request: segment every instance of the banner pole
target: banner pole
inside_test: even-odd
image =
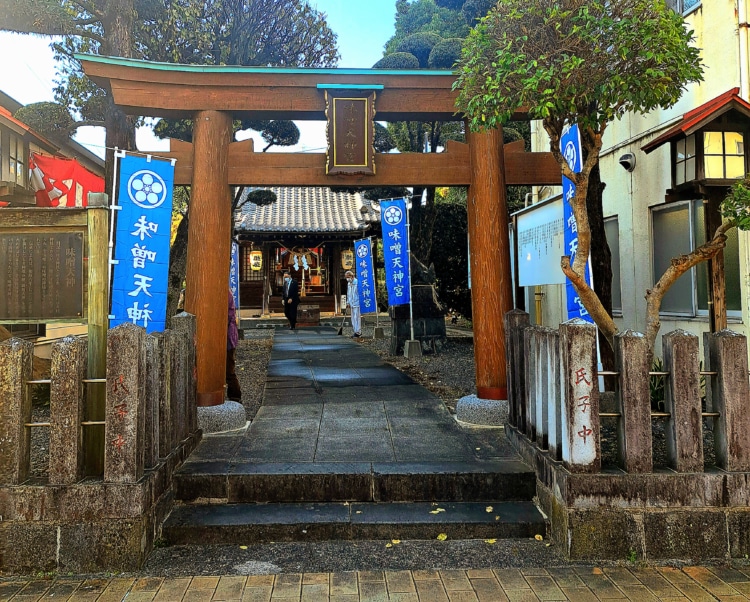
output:
[[[406,219],[407,241],[407,260],[410,291],[409,304],[410,328],[410,341],[414,341],[413,308],[413,295],[411,279],[411,253],[410,230],[410,210],[408,205],[406,205]]]
[[[118,183],[118,178],[119,172],[118,167],[120,158],[126,155],[126,151],[122,151],[115,147],[114,154],[115,163],[113,171],[113,177],[111,201],[109,208],[110,210],[109,236],[108,245],[108,271],[107,286],[108,312],[111,305],[111,281],[113,261],[114,245],[115,211],[120,208],[117,204],[116,194]]]
[[[370,254],[372,262],[373,280],[375,286],[373,291],[375,300],[376,328],[379,328],[379,313],[377,291],[377,282],[376,259],[373,250],[373,237],[368,237],[370,245]]]

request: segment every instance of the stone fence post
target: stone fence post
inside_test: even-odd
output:
[[[145,467],[150,468],[156,465],[160,456],[160,426],[161,411],[168,394],[168,384],[165,374],[167,370],[167,364],[166,339],[162,333],[154,333],[146,336],[147,375],[145,407]]]
[[[107,385],[105,426],[104,482],[133,483],[138,481],[144,473],[145,451],[144,447],[146,380],[146,331],[131,323],[123,323],[109,330],[107,342]]]
[[[23,482],[28,477],[30,466],[30,441],[29,430],[24,424],[31,421],[31,397],[28,392],[26,382],[31,379],[32,371],[33,343],[15,338],[12,338],[0,343],[0,418],[0,471],[0,484],[14,485]]]
[[[710,377],[714,411],[720,414],[714,421],[715,450],[717,463],[720,467],[728,471],[750,471],[750,388],[748,376],[747,342],[746,337],[726,329],[708,336],[709,347],[705,350],[710,359],[707,363],[718,374]]]
[[[49,483],[53,485],[74,484],[84,477],[83,426],[86,392],[86,385],[83,381],[87,377],[88,361],[88,344],[86,338],[67,336],[62,339],[54,342],[51,351],[50,421],[49,446]]]
[[[560,325],[559,338],[563,400],[562,429],[562,459],[566,468],[572,472],[599,472],[601,465],[599,399],[596,348],[596,326],[579,319],[572,319]]]
[[[699,352],[698,337],[683,330],[676,330],[664,335],[662,339],[664,371],[669,373],[665,380],[665,409],[670,415],[666,432],[668,460],[670,467],[679,472],[702,472],[704,468],[702,413],[699,379]]]
[[[649,357],[648,342],[643,334],[628,330],[615,335],[615,370],[619,373],[615,391],[617,405],[621,418],[618,422],[618,449],[621,466],[627,473],[651,473],[653,468],[651,408],[650,402]]]
[[[196,316],[186,312],[182,312],[172,318],[172,328],[178,332],[184,333],[187,337],[186,372],[187,383],[186,384],[185,410],[186,414],[186,428],[183,437],[190,433],[195,432],[198,428],[196,395],[197,391],[196,339]]]
[[[539,365],[538,350],[536,342],[536,326],[532,326],[523,331],[524,338],[523,343],[525,373],[525,400],[523,412],[525,416],[525,424],[522,425],[522,430],[531,441],[536,441],[537,437],[537,424],[536,426],[538,397],[539,393],[537,389],[538,381],[538,369]]]
[[[553,460],[561,460],[562,401],[560,391],[560,373],[559,334],[555,329],[545,328],[543,334],[545,341],[542,359],[545,363],[546,407],[545,419],[546,423],[545,432],[547,439],[546,443]]]
[[[187,364],[185,360],[187,349],[187,335],[183,332],[178,332],[174,330],[166,330],[165,335],[168,340],[168,345],[170,356],[170,385],[169,400],[171,426],[169,452],[175,449],[184,436],[186,419],[187,387]]]
[[[507,372],[507,382],[509,401],[509,423],[524,432],[526,418],[525,411],[526,403],[525,376],[524,331],[529,325],[529,317],[528,313],[515,309],[506,313],[504,317],[505,327]]]

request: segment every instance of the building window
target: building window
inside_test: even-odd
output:
[[[701,4],[701,0],[667,0],[667,6],[673,10],[673,11],[683,15],[689,13],[698,8]]]
[[[9,174],[11,180],[20,186],[25,186],[25,160],[23,139],[11,134],[9,140]]]
[[[694,200],[675,203],[652,208],[653,281],[658,280],[669,266],[672,258],[689,252],[706,241],[703,217],[704,206],[701,200]],[[689,316],[707,315],[708,307],[708,267],[705,262],[682,275],[672,286],[662,299],[661,313]],[[727,310],[729,315],[738,316],[741,309],[740,287],[739,252],[738,238],[736,229],[732,229],[728,234],[727,246],[724,250]]]
[[[679,140],[675,143],[676,156],[675,157],[675,183],[678,185],[696,179],[696,162],[695,135],[691,135],[683,139]]]
[[[612,306],[613,312],[622,312],[621,282],[620,277],[620,261],[619,238],[619,221],[617,216],[604,219],[604,225],[607,242],[611,253],[612,279]]]
[[[706,179],[733,179],[745,177],[744,135],[739,132],[723,131],[712,132],[708,131],[703,133],[704,139],[704,153],[705,175]]]

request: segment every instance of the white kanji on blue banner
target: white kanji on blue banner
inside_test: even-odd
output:
[[[240,292],[239,281],[240,277],[239,268],[239,244],[233,240],[231,245],[230,266],[229,288],[234,299],[236,309],[239,310],[240,306]]]
[[[371,243],[370,239],[362,239],[354,242],[356,269],[356,274],[358,283],[360,304],[360,312],[363,314],[377,312],[377,305],[374,273]]]
[[[171,232],[172,197],[174,177],[174,168],[171,161],[158,160],[143,156],[125,155],[119,159],[118,190],[117,202],[121,208],[117,213],[116,240],[114,250],[115,265],[113,274],[110,328],[126,321],[145,327],[147,333],[165,330],[168,273]]]
[[[384,200],[380,202],[385,271],[389,305],[401,305],[410,303],[410,275],[409,271],[407,217],[406,198]]]
[[[562,176],[564,216],[564,241],[566,254],[570,256],[570,263],[573,264],[578,245],[577,226],[571,203],[576,191],[575,184],[565,176]],[[565,129],[560,141],[560,149],[569,166],[574,173],[579,173],[582,168],[582,159],[580,133],[577,124],[572,124]],[[566,285],[568,319],[579,318],[592,323],[593,321],[572,284],[568,278]],[[590,267],[590,257],[585,274],[585,279],[588,285],[591,286]]]

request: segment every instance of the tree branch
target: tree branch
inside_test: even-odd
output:
[[[712,239],[701,245],[689,253],[681,255],[672,259],[670,265],[654,286],[646,292],[647,310],[647,321],[646,336],[649,343],[649,348],[653,350],[655,341],[661,326],[660,317],[660,309],[664,296],[679,277],[693,267],[716,256],[721,250],[725,248],[727,239],[726,232],[737,225],[735,220],[728,220],[718,227]]]

